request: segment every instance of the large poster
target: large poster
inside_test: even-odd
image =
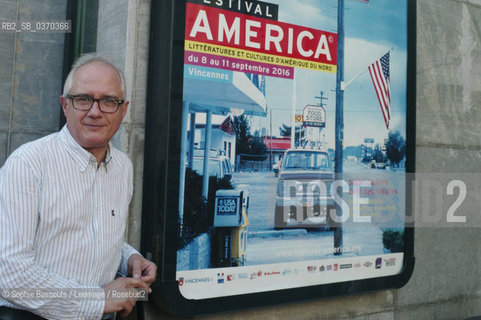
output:
[[[407,4],[404,0],[328,0],[324,1],[294,0],[251,1],[241,0],[188,0],[186,4],[181,164],[179,199],[179,235],[176,278],[183,298],[196,300],[391,276],[402,273],[404,253],[406,178]]]

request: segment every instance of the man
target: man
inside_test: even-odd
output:
[[[26,314],[29,319],[38,316],[49,319],[99,319],[106,315],[117,312],[122,316],[129,314],[134,306],[139,288],[151,292],[149,286],[155,279],[157,268],[123,240],[129,204],[132,193],[132,164],[126,155],[111,146],[110,140],[117,131],[130,103],[125,100],[126,89],[122,72],[108,61],[93,54],[87,54],[77,60],[65,82],[63,94],[60,100],[67,122],[61,131],[21,146],[9,157],[0,171],[0,289],[0,319],[19,319]],[[111,295],[114,290],[131,290],[131,295],[124,295],[120,298]],[[125,276],[113,280],[117,273]],[[58,295],[68,293],[68,297]]]

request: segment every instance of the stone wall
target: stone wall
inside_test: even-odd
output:
[[[59,98],[62,91],[62,75],[64,47],[64,33],[46,33],[16,32],[2,31],[0,35],[0,167],[4,162],[9,154],[19,146],[24,143],[46,135],[59,129],[59,122],[61,109]],[[0,21],[14,21],[18,23],[39,20],[65,20],[66,14],[66,0],[47,0],[43,1],[29,0],[0,0]]]

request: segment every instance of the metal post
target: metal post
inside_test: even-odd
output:
[[[269,109],[270,113],[270,134],[269,132],[270,140],[270,167],[268,171],[272,171],[273,163],[273,159],[272,142],[272,109]]]
[[[293,74],[293,86],[292,105],[292,109],[291,128],[291,148],[294,148],[295,146],[295,127],[296,105],[296,84],[295,69],[294,67]]]
[[[344,79],[344,0],[338,0],[338,41],[337,64],[336,91],[336,111],[335,115],[336,119],[335,132],[335,179],[337,180],[342,179],[343,165],[343,138],[344,121],[343,98],[343,89],[342,87]],[[341,248],[343,244],[342,226],[339,222],[334,229],[334,248],[336,249]],[[336,212],[339,213],[341,209],[336,203]],[[334,250],[338,254],[342,254],[342,250]]]
[[[190,114],[190,136],[188,165],[191,168],[193,168],[194,153],[195,137],[195,128],[196,116],[195,112],[194,112]]]
[[[212,125],[212,111],[208,110],[206,116],[205,134],[204,136],[205,140],[204,147],[205,147],[204,152],[203,175],[203,183],[202,194],[205,200],[208,201],[209,181],[209,153],[211,145]]]
[[[180,166],[179,189],[179,205],[178,209],[181,226],[181,232],[182,234],[183,216],[184,199],[185,183],[185,172],[186,168],[185,161],[186,157],[187,137],[187,127],[189,111],[190,106],[189,102],[184,101],[182,111],[182,119],[181,142],[181,154],[180,152],[181,160]]]

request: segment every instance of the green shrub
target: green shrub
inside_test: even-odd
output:
[[[388,249],[391,253],[402,252],[404,251],[404,231],[397,231],[392,229],[388,229],[383,231],[383,238],[382,236],[384,248]]]
[[[202,195],[202,181],[203,177],[190,168],[186,168],[184,200],[184,207],[182,231],[178,244],[178,250],[184,247],[188,244],[195,238],[203,233],[208,232],[213,223],[215,204],[215,195],[217,190],[222,189],[233,189],[234,187],[228,178],[225,177],[221,179],[214,176],[209,176],[209,183],[208,202]]]

